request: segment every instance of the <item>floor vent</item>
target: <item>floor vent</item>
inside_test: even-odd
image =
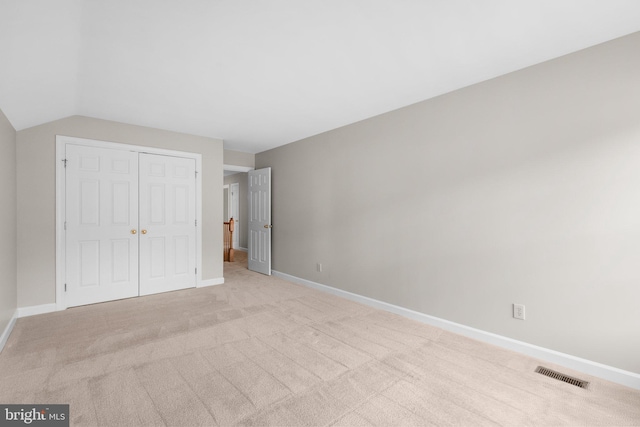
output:
[[[535,372],[567,383],[578,387],[586,389],[588,386],[589,382],[577,379],[555,371],[539,366],[535,369]]]

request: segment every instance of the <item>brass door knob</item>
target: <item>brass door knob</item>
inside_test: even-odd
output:
[[[147,234],[147,230],[144,229],[142,230],[141,231],[142,234]]]
[[[130,233],[134,235],[137,234],[137,230],[133,229],[129,232],[132,232]]]
[[[264,228],[272,228],[272,225],[267,225],[269,224],[265,225],[264,224]]]

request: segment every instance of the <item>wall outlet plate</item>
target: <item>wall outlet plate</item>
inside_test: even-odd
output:
[[[525,320],[525,306],[522,304],[513,304],[513,317],[517,319],[524,320]]]

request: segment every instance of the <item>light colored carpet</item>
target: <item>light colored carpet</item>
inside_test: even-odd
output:
[[[4,351],[0,355],[0,403],[70,403],[72,425],[181,425],[334,425],[339,426],[398,425],[640,425],[640,391],[580,374],[320,292],[248,271],[241,251],[239,261],[225,264],[225,284],[69,309],[65,311],[19,319]],[[539,363],[592,382],[589,389],[585,390],[533,373]]]

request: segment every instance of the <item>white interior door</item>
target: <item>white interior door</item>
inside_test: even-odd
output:
[[[249,230],[249,240],[248,267],[250,270],[269,275],[271,274],[271,168],[265,168],[248,172],[249,214],[249,219],[248,224]]]
[[[140,295],[146,295],[196,286],[196,198],[195,194],[196,172],[195,160],[169,156],[141,153],[139,158],[140,214]]]
[[[68,307],[130,297],[138,295],[138,155],[134,152],[67,144],[66,149],[66,223],[66,303]]]

